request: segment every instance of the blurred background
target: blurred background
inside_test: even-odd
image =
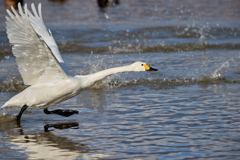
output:
[[[56,116],[45,116],[41,110],[29,110],[23,114],[21,125],[8,120],[19,111],[19,108],[6,110],[1,110],[0,119],[0,158],[49,158],[54,155],[60,159],[68,156],[69,159],[226,159],[239,159],[240,155],[239,117],[240,77],[240,0],[234,0],[124,0],[42,0],[42,12],[45,25],[51,30],[67,66],[71,73],[78,74],[89,74],[105,69],[129,64],[138,61],[143,61],[158,69],[158,72],[138,73],[127,73],[111,76],[97,83],[92,87],[73,98],[50,108],[68,108],[79,110],[80,114],[67,118]],[[0,11],[0,105],[4,104],[7,100],[25,88],[19,72],[8,41],[5,26],[6,9],[14,0],[1,0]],[[37,5],[40,1],[34,0],[24,0],[30,10],[30,3]],[[32,146],[38,146],[37,150]]]

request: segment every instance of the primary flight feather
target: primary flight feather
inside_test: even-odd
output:
[[[38,5],[38,13],[33,3],[31,6],[33,14],[27,9],[27,5],[25,4],[23,13],[22,6],[18,3],[19,13],[12,7],[11,8],[12,12],[7,9],[8,16],[6,16],[6,25],[8,39],[12,45],[12,51],[14,56],[15,56],[19,71],[23,79],[25,85],[29,85],[29,87],[16,95],[6,102],[2,107],[22,107],[19,113],[16,117],[19,121],[23,113],[28,107],[33,108],[42,108],[46,114],[58,114],[64,116],[69,116],[79,112],[70,110],[62,110],[48,111],[47,108],[70,98],[78,94],[85,89],[91,86],[97,81],[102,79],[110,75],[125,72],[157,71],[157,69],[152,68],[143,62],[136,62],[130,65],[121,67],[112,68],[88,75],[74,75],[70,74],[62,58],[57,45],[50,31],[48,31],[42,19],[41,4]]]

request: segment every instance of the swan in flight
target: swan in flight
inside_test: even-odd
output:
[[[75,110],[59,110],[49,111],[48,107],[55,105],[70,98],[75,96],[85,89],[91,86],[96,82],[108,76],[119,73],[124,72],[158,71],[156,69],[152,68],[143,62],[136,62],[130,65],[108,69],[95,73],[87,75],[76,75],[70,74],[62,58],[57,45],[50,31],[48,31],[43,21],[41,10],[41,4],[38,5],[38,13],[33,3],[31,6],[32,14],[27,8],[27,4],[24,5],[24,13],[20,3],[18,5],[19,13],[12,7],[11,8],[12,12],[7,9],[8,16],[6,16],[6,27],[8,39],[12,45],[12,50],[13,54],[16,58],[18,69],[23,79],[25,85],[30,86],[13,97],[5,103],[2,107],[22,107],[16,118],[19,121],[23,113],[27,108],[44,109],[44,113],[49,114],[56,114],[68,117],[79,112]]]

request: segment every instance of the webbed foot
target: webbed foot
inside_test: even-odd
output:
[[[78,114],[80,112],[76,110],[63,110],[59,109],[51,111],[48,110],[48,108],[46,108],[43,110],[45,114],[56,114],[62,116],[68,117],[74,114]]]

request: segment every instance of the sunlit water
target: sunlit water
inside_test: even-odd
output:
[[[105,69],[129,64],[135,61],[143,61],[160,70],[158,72],[132,73],[125,73],[109,77],[73,98],[49,109],[56,109],[63,108],[79,110],[79,114],[67,118],[56,115],[45,115],[42,110],[27,110],[23,115],[21,123],[15,122],[14,117],[18,112],[20,108],[0,109],[0,159],[7,159],[240,159],[240,110],[239,106],[240,88],[240,8],[240,2],[236,0],[227,1],[219,0],[211,2],[205,0],[195,1],[182,0],[178,1],[134,1],[120,0],[120,4],[103,9],[99,8],[95,0],[85,1],[70,0],[65,3],[57,3],[46,1],[41,1],[43,5],[43,16],[47,26],[51,29],[70,72],[77,74],[89,74]],[[1,92],[0,105],[4,104],[7,100],[25,88],[10,48],[5,31],[5,5],[0,5],[0,88]],[[35,2],[31,0],[27,3]]]

